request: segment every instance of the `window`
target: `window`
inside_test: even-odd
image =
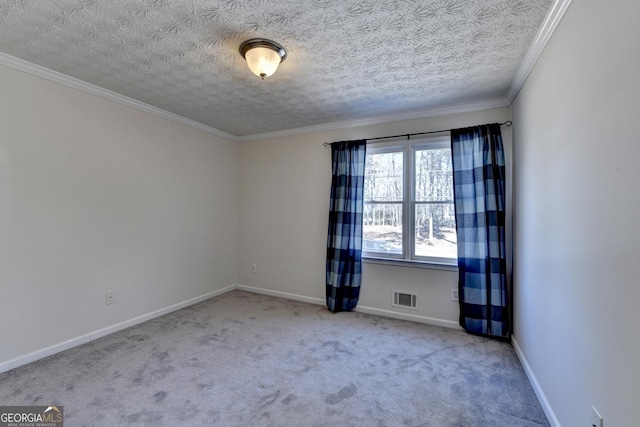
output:
[[[432,138],[424,140],[368,146],[367,151],[365,179],[363,227],[363,249],[365,257],[374,258],[409,260],[456,265],[457,253],[453,188],[453,176],[450,143],[449,138]]]

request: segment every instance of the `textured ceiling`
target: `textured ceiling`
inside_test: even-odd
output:
[[[553,1],[547,0],[248,0],[0,0],[0,51],[238,136],[475,103],[504,98]],[[256,37],[271,38],[286,47],[288,55],[275,75],[263,81],[251,73],[237,50],[242,41]]]

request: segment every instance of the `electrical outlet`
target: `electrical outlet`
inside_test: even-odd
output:
[[[451,300],[454,301],[459,301],[458,290],[459,289],[453,289],[452,287],[451,292]]]
[[[598,412],[595,407],[592,407],[591,423],[591,427],[604,427],[603,423],[603,419]]]
[[[106,305],[114,304],[116,295],[115,291],[108,291],[106,294]]]
[[[251,273],[256,273],[257,269],[256,264],[251,264]]]

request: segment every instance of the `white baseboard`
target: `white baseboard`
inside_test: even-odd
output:
[[[353,311],[359,312],[393,318],[401,320],[405,320],[414,322],[455,329],[462,330],[458,322],[444,319],[432,318],[430,317],[412,314],[397,312],[389,310],[363,306],[357,306]]]
[[[175,304],[131,319],[75,338],[30,353],[4,362],[0,362],[0,373],[5,372],[18,367],[66,350],[119,331],[169,313],[198,303],[213,297],[218,296],[236,289],[236,285],[232,285],[222,289],[208,293],[198,297]]]
[[[310,297],[305,296],[301,295],[266,289],[237,284],[236,286],[238,290],[271,296],[278,297],[286,299],[293,300],[310,303],[318,305],[322,305],[326,304],[325,299]]]
[[[535,392],[548,420],[552,427],[562,427],[550,405],[536,377],[526,359],[516,339],[512,335],[512,344],[515,351]]]
[[[59,343],[4,362],[0,362],[0,373],[4,372],[83,344],[155,318],[237,289],[239,290],[321,305],[326,305],[326,299],[310,297],[296,294],[235,284],[219,290],[154,311],[120,323]],[[412,314],[408,314],[370,307],[358,306],[354,311],[359,312],[404,320],[456,329],[461,329],[457,322]]]
[[[462,330],[457,322],[448,320],[434,318],[412,314],[408,314],[387,310],[363,306],[357,306],[353,311],[404,320]],[[237,290],[239,290],[261,294],[293,300],[305,302],[320,305],[326,305],[326,299],[310,297],[289,293],[260,288],[253,287],[237,284]]]

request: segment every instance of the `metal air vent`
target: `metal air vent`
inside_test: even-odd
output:
[[[393,290],[393,297],[392,306],[408,308],[417,309],[417,294],[415,294],[408,292],[396,290]]]

